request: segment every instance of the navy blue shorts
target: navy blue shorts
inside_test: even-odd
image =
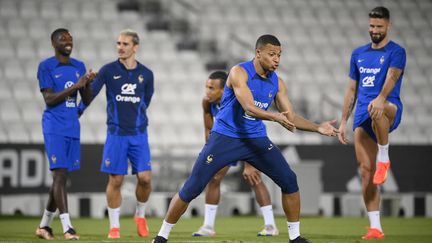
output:
[[[356,111],[354,117],[353,126],[353,130],[354,130],[358,127],[362,127],[367,134],[376,142],[377,142],[377,138],[373,130],[372,125],[372,120],[367,109],[368,106],[370,101],[369,100],[365,102],[358,102],[356,109]],[[392,125],[391,125],[389,129],[389,133],[396,129],[399,125],[401,121],[403,110],[403,106],[402,102],[398,99],[394,98],[388,98],[387,100],[391,103],[395,105],[397,107],[397,111]]]
[[[44,134],[44,140],[45,148],[49,162],[50,166],[50,170],[62,168],[66,169],[70,172],[80,169],[80,139],[78,138],[66,137],[61,135],[49,134]]]
[[[104,146],[103,157],[101,165],[101,171],[106,173],[113,174],[124,175],[128,174],[128,161],[130,161],[132,166],[132,174],[136,174],[140,172],[151,170],[151,164],[150,160],[151,156],[148,141],[148,137],[147,133],[130,136],[122,136],[110,134],[107,134],[106,142]]]
[[[214,132],[212,132],[207,142],[200,153],[193,167],[191,174],[178,194],[182,200],[186,202],[190,202],[202,192],[212,177],[222,168],[234,162],[241,161],[246,161],[254,167],[262,172],[272,179],[281,189],[282,193],[293,193],[299,190],[295,173],[291,169],[278,147],[271,142],[268,137],[252,138],[233,138]]]

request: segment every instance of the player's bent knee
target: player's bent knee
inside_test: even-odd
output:
[[[138,182],[140,185],[146,186],[151,184],[151,177],[139,177]]]
[[[206,185],[206,184],[199,180],[191,178],[189,178],[179,192],[179,195],[182,200],[189,203],[191,201],[201,194],[201,193],[204,189]]]
[[[281,186],[281,192],[285,194],[289,194],[294,193],[299,191],[299,187],[298,187],[297,183],[295,184]]]
[[[299,191],[298,183],[297,182],[297,178],[294,172],[293,172],[288,175],[285,176],[277,183],[281,189],[282,193],[286,193],[288,194],[293,193]]]
[[[198,195],[199,196],[202,191],[202,190],[198,192],[198,190],[190,190],[183,188],[179,191],[179,196],[184,202],[188,203],[195,199]]]
[[[221,183],[222,179],[222,178],[213,177],[208,184],[208,186],[213,188],[215,187],[219,187]]]

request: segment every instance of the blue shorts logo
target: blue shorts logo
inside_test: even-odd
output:
[[[110,161],[108,157],[105,161],[106,168],[107,167],[111,166],[110,165]]]
[[[55,164],[57,159],[55,155],[53,154],[51,157],[52,162]]]
[[[213,157],[215,157],[211,154],[207,156],[207,158],[206,163],[209,164],[213,162]]]

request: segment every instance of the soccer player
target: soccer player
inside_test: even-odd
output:
[[[390,166],[390,162],[388,153],[389,147],[389,133],[398,127],[401,120],[403,107],[399,96],[403,74],[406,62],[406,54],[404,48],[389,39],[387,34],[390,28],[390,14],[388,9],[384,7],[376,7],[369,12],[369,32],[372,42],[359,47],[352,52],[350,64],[349,83],[345,93],[341,124],[339,128],[339,139],[341,143],[347,144],[346,129],[346,124],[357,100],[357,107],[355,112],[353,124],[355,152],[361,172],[363,197],[370,222],[370,227],[362,239],[384,239],[384,234],[381,226],[379,209],[380,201],[380,193],[377,187],[384,183]]]
[[[93,97],[97,96],[104,84],[106,88],[107,110],[107,136],[101,166],[101,171],[110,175],[106,190],[110,227],[108,238],[120,238],[120,225],[119,221],[121,201],[122,201],[121,188],[124,176],[128,174],[128,158],[132,167],[132,174],[136,174],[137,179],[136,192],[137,205],[134,220],[137,226],[137,232],[140,237],[148,237],[148,228],[145,216],[146,203],[151,193],[151,160],[147,129],[148,121],[146,111],[149,106],[154,91],[152,71],[137,61],[135,57],[139,47],[139,36],[135,31],[128,29],[121,31],[117,40],[118,60],[103,66],[92,84]]]
[[[76,59],[70,57],[73,47],[73,38],[67,29],[60,28],[51,33],[51,42],[55,52],[55,55],[40,62],[37,75],[41,92],[43,96],[46,106],[42,119],[42,127],[43,131],[45,148],[52,173],[53,181],[49,193],[48,201],[39,226],[36,230],[36,236],[43,239],[49,240],[53,240],[54,237],[51,226],[56,210],[58,209],[65,239],[72,240],[76,240],[80,237],[73,228],[68,211],[67,200],[66,184],[68,177],[68,173],[80,169],[80,126],[78,118],[77,105],[77,96],[79,92],[84,104],[89,104],[91,97],[90,81],[97,75],[90,70],[86,75],[86,69],[84,63]]]
[[[314,132],[329,136],[336,136],[337,130],[330,124],[337,121],[325,122],[319,125],[303,118],[295,113],[287,96],[285,83],[275,72],[279,65],[281,50],[281,44],[275,36],[269,35],[262,35],[256,42],[254,59],[234,66],[231,70],[225,87],[220,109],[207,142],[198,156],[193,168],[191,174],[178,194],[174,196],[159,232],[152,242],[156,243],[167,242],[169,234],[175,224],[188,207],[189,202],[201,193],[214,174],[230,163],[241,160],[247,162],[270,177],[282,190],[282,204],[287,220],[290,242],[310,242],[304,238],[300,236],[299,218],[300,214],[300,196],[295,173],[291,169],[278,147],[271,142],[267,136],[265,126],[262,120],[267,120],[277,122],[289,131],[297,129]],[[278,112],[267,112],[269,107],[274,99]]]
[[[275,224],[270,196],[266,186],[261,179],[261,173],[245,161],[243,174],[244,178],[253,188],[264,219],[264,229],[258,233],[258,236],[271,236],[278,235],[278,230]],[[220,107],[220,103],[228,74],[223,71],[216,71],[211,73],[206,83],[206,96],[202,99],[203,114],[204,118],[205,138],[207,141],[214,122],[214,118],[219,111]],[[236,166],[237,162],[225,167],[215,174],[206,187],[204,223],[197,232],[193,232],[193,236],[215,236],[214,226],[217,210],[220,198],[220,185],[221,181],[228,171],[230,166]]]

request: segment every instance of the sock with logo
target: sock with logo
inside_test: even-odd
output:
[[[264,224],[267,225],[273,225],[271,226],[275,227],[275,224],[273,212],[272,205],[270,204],[271,205],[264,206],[260,208],[264,219]]]
[[[108,213],[110,225],[110,229],[113,228],[120,228],[119,218],[120,216],[120,208],[111,208],[107,207],[108,209]]]
[[[164,220],[159,232],[158,235],[159,236],[164,237],[162,238],[168,239],[170,232],[175,225],[176,224],[171,224],[167,222]]]
[[[144,218],[145,216],[146,203],[145,202],[141,202],[137,201],[135,216],[138,217]]]
[[[389,144],[383,145],[378,144],[378,154],[377,159],[379,162],[383,162],[386,163],[390,162],[388,152],[389,148]]]
[[[288,227],[289,239],[292,240],[296,239],[299,235],[300,237],[300,222],[298,221],[296,222],[287,222]]]
[[[71,223],[69,213],[62,213],[64,214],[60,214],[59,217],[60,218],[63,230],[63,233],[66,233],[66,230],[67,232],[69,228],[73,228],[72,224]]]
[[[215,220],[217,212],[218,205],[209,204],[205,204],[205,210],[204,221],[204,225],[209,226],[213,229],[214,228]]]
[[[40,223],[39,226],[40,228],[47,227],[45,226],[51,227],[51,225],[55,215],[55,212],[51,212],[46,209],[45,209]]]
[[[382,228],[380,222],[380,212],[378,211],[371,211],[367,213],[370,223],[370,228],[372,228],[379,229],[382,233]]]

